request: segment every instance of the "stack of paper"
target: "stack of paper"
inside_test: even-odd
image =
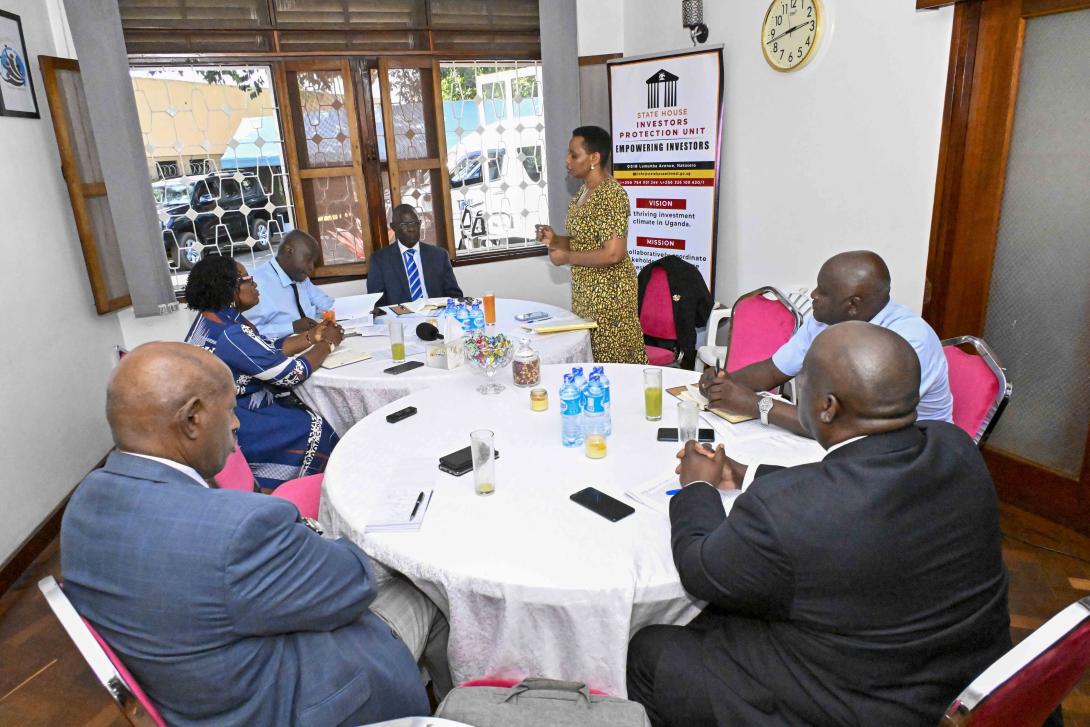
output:
[[[560,319],[545,322],[521,324],[523,329],[537,334],[545,334],[581,330],[596,329],[598,324],[593,321],[585,321],[581,318],[574,318]]]
[[[382,293],[373,293],[360,295],[344,296],[334,299],[334,309],[337,320],[353,322],[364,317],[370,317],[374,308]]]
[[[418,458],[407,461],[397,468],[397,477],[371,502],[364,533],[412,532],[420,529],[431,501],[435,481],[439,472],[433,459]]]
[[[642,485],[627,489],[625,493],[631,499],[649,508],[664,514],[669,514],[669,506],[673,495],[667,493],[674,493],[681,488],[676,474],[672,474],[646,482]],[[734,490],[719,490],[722,499],[725,512],[729,514],[734,501],[741,492]]]

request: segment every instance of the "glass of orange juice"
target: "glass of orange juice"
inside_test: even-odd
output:
[[[484,294],[483,299],[484,315],[486,325],[494,325],[496,321],[495,295],[493,291],[489,291]]]

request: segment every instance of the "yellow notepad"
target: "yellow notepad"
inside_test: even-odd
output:
[[[703,411],[707,411],[732,424],[736,424],[754,419],[755,417],[744,415],[737,415],[731,414],[721,409],[709,408],[707,399],[698,391],[684,385],[666,389],[666,392],[679,399],[679,400],[692,401],[698,404]]]
[[[594,321],[570,320],[566,321],[556,321],[548,323],[538,323],[524,324],[523,329],[539,334],[544,334],[593,329],[597,328],[598,324]]]

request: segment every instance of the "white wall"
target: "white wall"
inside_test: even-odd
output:
[[[826,31],[815,59],[803,70],[785,75],[771,70],[763,58],[758,40],[767,0],[704,1],[704,19],[710,30],[709,44],[724,44],[725,101],[716,297],[728,303],[741,293],[769,282],[786,288],[812,287],[818,266],[834,252],[868,247],[882,254],[892,270],[895,299],[918,310],[921,302],[930,230],[953,10],[916,12],[912,3],[887,0],[825,0]],[[691,48],[688,31],[680,26],[680,3],[657,0],[627,0],[623,11],[625,56]]]
[[[0,157],[5,161],[0,178],[0,250],[8,263],[0,268],[0,308],[9,312],[9,326],[0,354],[5,381],[0,390],[0,442],[0,491],[4,504],[0,511],[0,562],[5,561],[108,450],[112,442],[104,419],[105,382],[114,360],[112,347],[122,341],[117,317],[96,315],[64,181],[37,60],[38,54],[56,54],[45,3],[40,0],[5,0],[4,9],[21,17],[30,67],[42,118],[38,120],[0,116]]]
[[[624,28],[625,0],[577,0],[578,46],[578,56],[589,56],[604,55],[624,52]],[[676,13],[680,16],[680,1]]]

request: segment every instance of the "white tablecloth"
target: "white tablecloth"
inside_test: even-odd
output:
[[[423,367],[398,375],[384,374],[383,370],[392,366],[389,336],[376,337],[348,337],[338,350],[346,349],[373,353],[372,359],[334,369],[320,369],[294,391],[309,406],[324,417],[341,437],[358,421],[374,410],[411,393],[440,384],[451,385],[457,380],[483,379],[483,375],[466,366],[452,371]],[[517,314],[534,311],[545,311],[556,319],[569,318],[573,315],[564,309],[537,302],[512,299],[497,299],[497,323],[488,332],[504,333],[515,338],[530,337],[544,364],[593,361],[588,330],[539,336],[526,332],[513,318]],[[406,345],[422,348],[424,344],[415,336],[415,328],[426,316],[405,316],[398,318],[404,325]],[[496,374],[497,382],[512,384],[511,366]],[[424,361],[423,353],[407,356],[407,360]],[[383,324],[392,317],[388,315],[376,319],[376,323]]]
[[[687,624],[703,606],[684,592],[671,557],[669,517],[626,499],[624,489],[671,474],[678,445],[655,441],[658,426],[676,426],[676,401],[665,393],[662,422],[644,420],[641,366],[607,365],[613,400],[613,435],[603,460],[586,459],[582,449],[561,447],[558,384],[568,366],[543,366],[543,380],[550,393],[549,411],[531,412],[527,390],[510,387],[500,395],[483,396],[464,380],[458,385],[421,391],[375,412],[355,426],[334,450],[325,474],[321,519],[329,534],[351,538],[377,562],[404,574],[432,598],[450,619],[450,662],[455,682],[485,676],[520,678],[529,675],[578,680],[615,695],[624,695],[627,643],[636,630],[652,623]],[[496,493],[486,497],[474,495],[472,473],[457,478],[435,470],[434,495],[419,532],[363,535],[369,511],[407,458],[441,456],[468,445],[471,429],[492,428],[500,455],[496,462]],[[731,426],[716,419],[727,447],[771,463],[821,458],[816,443],[754,422]],[[569,501],[569,495],[591,485],[636,507],[636,513],[614,524]],[[666,387],[697,380],[694,372],[663,369]],[[420,413],[391,426],[384,415],[411,403]],[[760,442],[770,436],[772,444],[762,449]]]

